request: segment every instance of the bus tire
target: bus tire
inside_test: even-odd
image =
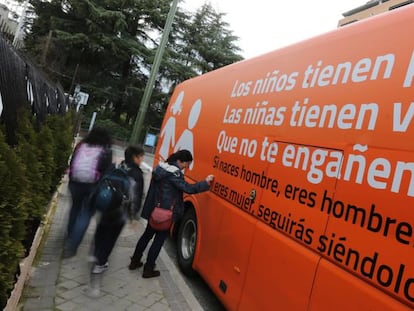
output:
[[[196,274],[195,270],[192,267],[193,262],[196,248],[197,236],[197,221],[194,209],[192,208],[188,208],[185,213],[180,223],[177,239],[177,256],[178,264],[182,272],[187,276],[195,276]]]

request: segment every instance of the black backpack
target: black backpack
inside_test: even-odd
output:
[[[128,169],[122,167],[118,167],[105,174],[100,180],[92,192],[90,199],[90,203],[92,208],[102,213],[102,216],[109,217],[125,217],[129,212],[130,204],[130,193],[131,181],[128,175]]]

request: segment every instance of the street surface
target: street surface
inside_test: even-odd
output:
[[[205,311],[223,311],[227,310],[224,307],[201,277],[197,276],[193,277],[188,277],[182,274],[181,274],[187,284],[198,301]],[[167,239],[164,245],[164,248],[171,259],[175,265],[179,268],[177,264],[176,253],[176,245],[172,239]]]

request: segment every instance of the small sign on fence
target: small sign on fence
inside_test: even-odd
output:
[[[86,105],[88,100],[89,94],[84,92],[79,91],[75,96],[75,102],[80,105]]]

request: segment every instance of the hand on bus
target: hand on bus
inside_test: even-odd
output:
[[[207,180],[205,181],[209,184],[213,181],[214,177],[214,175],[208,175],[205,180]]]

